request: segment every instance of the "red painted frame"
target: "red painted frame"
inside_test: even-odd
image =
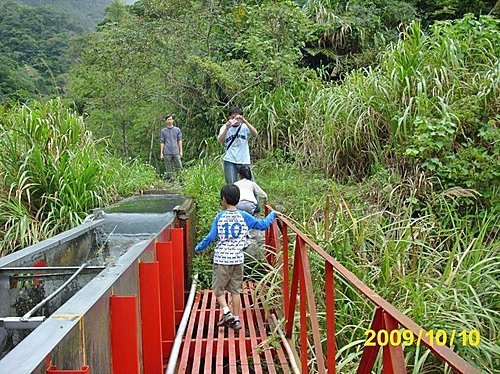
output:
[[[426,336],[425,330],[363,283],[352,273],[316,244],[302,232],[288,219],[280,213],[277,218],[266,232],[266,244],[271,250],[266,257],[269,263],[281,266],[277,259],[282,262],[281,270],[283,279],[282,291],[283,297],[283,309],[286,322],[285,327],[285,333],[288,338],[292,337],[297,299],[299,299],[299,340],[301,348],[301,360],[302,372],[308,372],[308,361],[309,357],[307,335],[308,330],[307,311],[309,311],[309,319],[312,332],[317,369],[320,373],[324,373],[328,367],[328,374],[335,373],[335,355],[336,351],[335,336],[335,324],[334,279],[336,273],[352,285],[375,305],[376,309],[372,323],[371,328],[376,331],[383,329],[389,332],[401,328],[409,330],[417,337],[420,331],[421,343],[458,373],[479,373],[479,371],[448,347],[431,345]],[[325,274],[327,338],[326,347],[326,363],[321,342],[318,320],[309,264],[308,250],[317,254],[324,260]],[[384,373],[406,373],[404,357],[402,347],[392,347],[388,345],[383,348],[382,361]],[[380,346],[371,347],[365,346],[357,373],[370,373],[373,368]],[[293,270],[290,285],[289,252],[289,230],[296,236],[293,263]],[[266,214],[273,208],[266,206]],[[282,252],[281,256],[277,255]]]

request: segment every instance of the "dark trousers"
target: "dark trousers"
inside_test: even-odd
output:
[[[174,170],[180,170],[182,167],[182,163],[180,157],[180,155],[169,154],[165,154],[164,156],[164,160],[166,172],[166,179],[170,182],[173,178],[173,174]]]

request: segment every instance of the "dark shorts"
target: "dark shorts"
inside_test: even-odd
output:
[[[243,264],[229,265],[215,264],[214,262],[213,266],[212,283],[212,288],[217,298],[218,297],[224,294],[224,291],[228,291],[232,294],[239,294],[241,285],[243,278]]]

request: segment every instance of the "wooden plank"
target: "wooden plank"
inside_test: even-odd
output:
[[[257,323],[260,333],[262,340],[266,340],[267,336],[265,325],[262,318],[261,309],[259,308],[258,301],[255,297],[255,289],[253,283],[248,285],[254,297],[253,299],[254,301],[254,305],[253,307],[255,312]],[[265,343],[264,348],[264,354],[266,358],[267,367],[270,374],[276,374],[276,370],[275,368],[274,361],[269,345]]]
[[[237,373],[236,363],[235,334],[233,329],[229,327],[227,330],[228,341],[229,371],[231,373]]]
[[[211,290],[203,290],[200,300],[196,302],[191,314],[181,352],[181,358],[177,373],[237,373],[248,374],[252,373],[261,374],[265,371],[270,373],[276,373],[275,360],[281,364],[281,371],[290,372],[288,361],[281,346],[276,350],[272,350],[267,345],[264,354],[267,364],[264,368],[262,358],[256,351],[257,345],[267,338],[264,318],[258,304],[253,302],[252,294],[255,290],[253,284],[245,281],[243,290],[240,296],[242,304],[242,312],[240,316],[243,327],[236,335],[231,328],[217,328],[216,323],[220,317],[220,313],[215,296]],[[245,337],[245,326],[248,332],[249,337]],[[204,328],[207,324],[207,334],[205,337]],[[203,356],[205,360],[203,367],[201,360]],[[195,325],[198,330],[194,333]]]
[[[242,324],[242,328],[239,332],[238,342],[239,352],[240,365],[242,374],[249,374],[249,367],[247,355],[247,348],[246,343],[245,330],[248,330],[248,321],[245,320],[244,315],[244,303],[243,296],[240,292],[240,295],[239,295],[242,308],[240,315],[240,319]]]
[[[198,311],[198,307],[201,301],[199,300],[193,304],[193,306],[187,328],[185,334],[182,348],[181,349],[182,354],[180,362],[177,373],[185,373],[188,368],[188,365],[190,356],[191,344],[190,344],[193,339],[193,332],[196,319]]]
[[[191,372],[196,374],[200,369],[200,365],[202,346],[203,333],[205,322],[205,310],[206,310],[209,297],[209,291],[204,290],[201,295],[200,305],[199,303],[200,309],[196,312],[199,317],[197,325],[197,330],[195,344],[194,356],[193,356]]]
[[[216,343],[216,366],[215,370],[216,374],[222,374],[223,372],[223,367],[224,347],[225,329],[224,327],[218,327],[218,337]]]
[[[245,286],[241,295],[242,295],[245,301],[245,307],[244,311],[247,318],[247,324],[249,331],[251,343],[251,356],[253,360],[254,370],[256,374],[262,374],[262,368],[259,355],[256,351],[255,348],[258,344],[255,328],[255,322],[253,319],[251,307],[252,303],[250,300],[248,282],[245,282]]]
[[[207,342],[206,347],[205,358],[204,373],[212,373],[212,368],[213,350],[215,334],[215,326],[217,307],[215,294],[211,291],[208,291],[207,294],[209,293],[211,298],[210,303],[210,310],[208,320]]]

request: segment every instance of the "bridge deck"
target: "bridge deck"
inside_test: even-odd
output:
[[[179,359],[178,373],[268,373],[290,373],[289,363],[279,338],[273,340],[272,346],[261,343],[267,339],[272,332],[266,321],[266,316],[262,304],[254,300],[254,285],[250,282],[245,282],[241,293],[242,309],[242,321],[243,327],[237,334],[231,329],[223,327],[218,328],[216,324],[220,317],[220,309],[217,304],[215,296],[211,290],[203,290],[195,302],[190,317]]]

